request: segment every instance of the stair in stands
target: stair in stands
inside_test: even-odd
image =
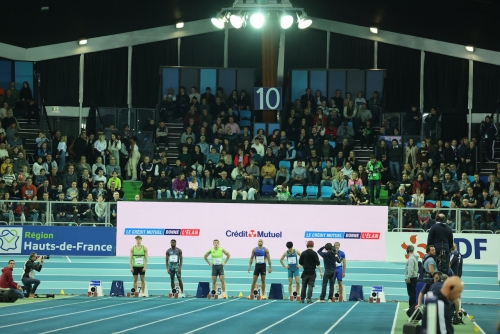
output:
[[[18,119],[19,126],[20,128],[19,135],[23,142],[23,146],[27,154],[33,154],[33,156],[36,156],[38,147],[36,143],[36,139],[40,130],[38,122],[30,127],[27,126],[27,119]]]
[[[179,155],[180,149],[180,139],[183,132],[183,123],[179,121],[170,122],[165,124],[168,129],[168,146],[167,157],[169,165],[173,166],[175,165],[175,161]]]

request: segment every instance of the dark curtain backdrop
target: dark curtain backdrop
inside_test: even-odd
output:
[[[437,107],[440,112],[449,113],[468,113],[468,108],[467,102],[468,98],[468,82],[469,62],[468,60],[429,52],[425,52],[424,73],[424,103],[426,112],[433,107]]]
[[[495,109],[496,104],[500,97],[500,66],[478,62],[473,62],[473,99],[472,101],[473,107],[472,111],[476,113],[492,113]]]
[[[299,29],[295,26],[293,26],[285,31],[285,72],[294,69],[326,68],[327,42],[327,33],[328,32],[309,28],[310,29]]]
[[[99,52],[89,53],[84,55],[84,86],[83,107],[114,107],[127,107],[127,90],[128,68],[128,47]]]
[[[403,112],[409,109],[412,103],[418,104],[420,91],[420,74],[421,52],[417,50],[378,42],[378,69],[386,69],[386,76],[384,84],[384,96],[382,97],[384,102],[384,112]]]
[[[178,43],[177,39],[172,39],[163,41],[134,46],[132,53],[132,103],[135,108],[154,108],[158,100],[160,77],[160,66],[178,66]]]
[[[372,69],[374,64],[374,41],[344,35],[335,33],[331,33],[330,40],[330,45],[329,68],[332,69]]]
[[[79,106],[79,77],[80,55],[35,62],[35,71],[41,74],[41,86],[42,92],[46,105],[59,106]]]
[[[262,30],[249,28],[248,27],[243,29],[229,29],[228,44],[228,67],[233,68],[256,68],[260,73],[262,66]]]
[[[441,139],[444,141],[450,141],[454,139],[458,141],[462,138],[468,136],[468,129],[467,114],[465,113],[460,114],[454,113],[443,113],[441,117]]]
[[[224,67],[224,41],[225,35],[224,31],[214,32],[191,36],[181,38],[180,57],[180,65],[183,66],[210,67]]]

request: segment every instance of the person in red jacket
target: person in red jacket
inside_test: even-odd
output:
[[[234,158],[234,165],[235,167],[238,166],[239,161],[240,162],[242,163],[244,168],[245,168],[248,166],[249,162],[249,158],[247,154],[244,154],[244,152],[242,148],[238,148],[238,153]]]
[[[23,187],[22,190],[22,199],[27,200],[32,200],[37,194],[37,188],[32,184],[32,180],[31,178],[27,178],[26,183]]]
[[[15,261],[13,260],[9,260],[8,266],[2,269],[2,274],[0,278],[0,288],[5,289],[9,288],[15,292],[18,296],[18,298],[24,298],[24,295],[22,290],[22,286],[14,282],[12,274],[14,266],[15,266]]]

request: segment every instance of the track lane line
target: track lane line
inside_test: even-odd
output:
[[[394,317],[392,326],[391,330],[391,334],[394,334],[395,333],[395,329],[397,320],[398,312],[400,304],[400,302],[398,302],[397,305]]]
[[[269,326],[256,333],[257,334],[258,334],[262,333],[275,326],[289,318],[301,312],[311,306],[317,303],[318,302],[314,302],[314,303],[308,305],[304,307],[292,314],[284,318],[277,322],[276,322]]]
[[[213,305],[198,309],[180,314],[163,319],[151,322],[150,323],[134,327],[124,330],[117,332],[113,332],[114,334],[118,334],[127,332],[140,328],[165,321],[182,316],[193,313],[198,312],[202,310],[210,308],[235,301],[239,299],[233,299],[235,300],[228,301],[226,302],[213,304]]]
[[[342,317],[337,320],[337,322],[332,325],[324,334],[327,334],[331,332],[343,319],[344,318],[352,311],[352,309],[359,304],[359,301],[355,303]]]
[[[32,311],[37,312],[41,311],[42,310],[50,309],[67,306],[71,306],[79,304],[87,303],[91,302],[95,302],[98,300],[88,300],[88,301],[73,303],[63,304],[49,307],[43,308],[38,308],[31,310],[25,310],[20,312],[5,314],[0,314],[0,317],[7,316],[8,316],[30,312]],[[24,304],[27,305],[31,305],[29,304]]]
[[[276,300],[269,302],[250,309],[231,316],[226,318],[222,320],[217,321],[199,328],[193,330],[186,333],[187,334],[193,333],[206,328],[225,321],[238,316],[244,314],[253,310],[270,304],[275,302]]]
[[[141,300],[120,304],[119,305],[115,304],[97,308],[75,312],[54,316],[41,318],[36,321],[42,321],[56,318],[63,317],[71,315],[83,313],[96,311],[96,310],[119,306],[132,304],[134,303],[146,301],[146,299],[141,299]],[[9,327],[22,325],[25,324],[32,323],[32,320],[23,322],[11,324],[3,326],[0,326],[0,328],[5,328]],[[151,297],[148,299],[155,299],[160,297]]]
[[[74,325],[60,328],[40,333],[41,334],[51,333],[63,330],[69,329],[86,325],[94,323],[112,319],[141,312],[155,309],[168,306],[187,302],[192,301],[190,300],[183,300],[185,301],[173,302],[175,303],[164,304],[157,306],[136,311],[113,316],[100,319],[79,324]]]

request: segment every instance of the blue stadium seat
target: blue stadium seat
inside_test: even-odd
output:
[[[239,124],[240,128],[246,127],[250,127],[251,126],[251,122],[248,120],[240,120]]]
[[[488,183],[488,176],[480,176],[480,180],[482,180],[485,184]]]
[[[292,147],[295,147],[295,142],[293,140],[289,140],[289,141],[292,145]]]
[[[269,185],[263,185],[262,188],[262,196],[272,196],[274,192],[273,189],[274,189],[273,186]]]
[[[284,167],[289,171],[290,171],[291,165],[290,161],[282,160],[284,161],[279,161],[279,168],[280,170],[282,166],[286,166]]]
[[[336,142],[334,141],[329,141],[330,147],[331,145],[334,150],[336,147]]]
[[[416,146],[418,146],[416,147],[420,149],[422,145],[422,143],[421,142],[417,142]]]
[[[321,189],[321,198],[330,198],[333,193],[332,188],[329,186],[322,186]]]
[[[252,114],[251,111],[247,110],[241,110],[240,115],[240,121],[239,125],[241,128],[247,126],[251,126],[251,118]]]
[[[436,201],[434,200],[426,200],[426,203],[431,203],[435,205],[436,203]]]
[[[299,185],[293,185],[291,190],[292,192],[292,197],[293,197],[300,195],[300,197],[303,193],[303,186]]]
[[[449,209],[450,205],[450,201],[441,201],[441,206],[444,207],[448,207]]]
[[[280,130],[280,124],[278,123],[269,123],[268,126],[267,134],[270,135],[272,134],[275,129]]]
[[[353,122],[349,121],[351,122],[348,122],[348,125],[352,127],[353,126]]]
[[[474,176],[472,175],[468,175],[467,178],[470,182],[474,182]]]
[[[308,198],[311,197],[317,198],[318,196],[318,186],[307,186],[306,190],[306,194]]]
[[[326,161],[323,161],[322,164],[322,169],[326,168]]]
[[[266,123],[254,123],[254,127],[253,129],[254,135],[257,135],[259,129],[263,129],[264,131],[265,132],[266,132]],[[266,137],[267,138],[268,133],[265,133]]]

